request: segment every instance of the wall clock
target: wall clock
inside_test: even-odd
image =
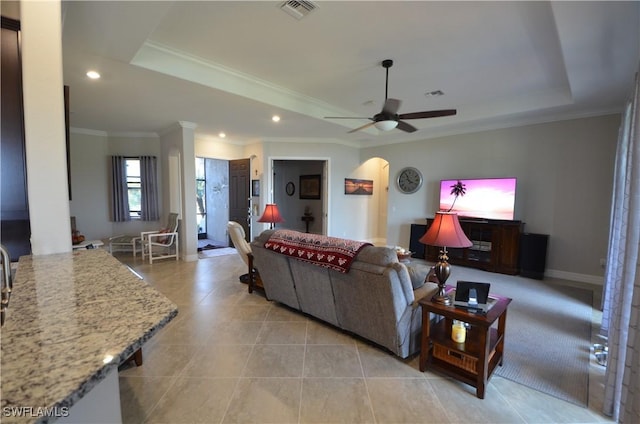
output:
[[[293,182],[288,182],[286,185],[286,192],[288,196],[292,196],[295,192],[295,186]]]
[[[399,189],[402,193],[408,194],[415,193],[421,186],[423,182],[423,178],[421,172],[417,169],[413,167],[406,167],[401,169],[397,177],[397,185]]]

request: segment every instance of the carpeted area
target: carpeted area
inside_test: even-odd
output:
[[[593,296],[592,291],[546,283],[541,281],[495,274],[485,274],[491,279],[491,292],[512,298],[508,311],[505,346],[505,354],[503,366],[496,369],[495,374],[523,385],[587,408],[588,399],[591,323]],[[453,285],[457,279],[477,278],[479,274],[470,272],[460,267],[456,267],[457,275],[448,281]]]

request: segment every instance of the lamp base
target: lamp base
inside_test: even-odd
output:
[[[441,304],[447,306],[451,306],[452,302],[451,298],[445,292],[444,286],[440,287],[439,286],[438,292],[431,298],[431,302]]]
[[[446,247],[442,247],[444,248],[440,251],[439,261],[434,267],[434,271],[438,281],[438,290],[436,294],[432,297],[431,301],[435,303],[446,305],[448,306],[452,304],[451,298],[447,295],[445,289],[446,285],[446,281],[450,274],[450,266],[448,262],[448,256],[447,252]]]

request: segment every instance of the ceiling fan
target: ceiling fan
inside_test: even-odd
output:
[[[325,117],[325,119],[368,119],[373,121],[347,132],[352,133],[369,127],[373,125],[381,131],[388,131],[396,127],[403,131],[411,133],[418,129],[402,120],[431,118],[456,115],[457,111],[453,109],[437,110],[399,114],[397,113],[401,104],[400,100],[387,97],[388,93],[388,79],[389,69],[393,64],[393,60],[387,59],[382,61],[382,65],[386,70],[385,93],[385,102],[381,112],[375,115],[371,118],[367,117]]]

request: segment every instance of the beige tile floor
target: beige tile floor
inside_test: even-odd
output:
[[[245,286],[237,280],[245,266],[237,255],[215,256],[192,262],[166,260],[149,265],[122,253],[119,258],[130,265],[149,282],[179,306],[179,315],[144,346],[144,364],[140,368],[126,363],[119,372],[123,423],[502,423],[597,423],[611,421],[601,414],[604,369],[592,361],[589,408],[583,408],[549,396],[497,376],[492,376],[484,400],[476,398],[474,388],[428,371],[422,374],[418,369],[418,357],[403,360],[321,323],[268,301],[259,294],[248,294]],[[594,310],[594,323],[599,322],[599,313]]]

